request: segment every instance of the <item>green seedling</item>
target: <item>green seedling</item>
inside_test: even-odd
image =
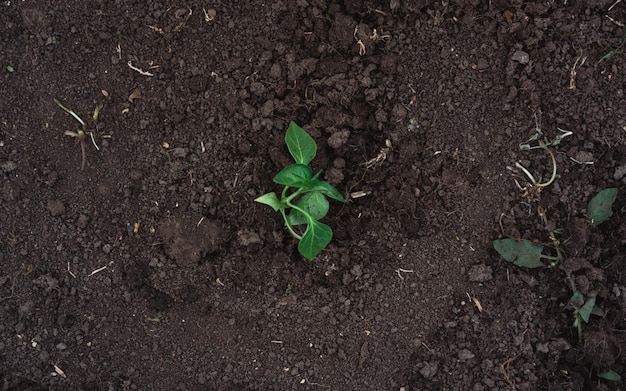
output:
[[[534,115],[535,121],[535,133],[525,142],[519,144],[520,150],[530,150],[544,148],[550,146],[556,146],[560,144],[566,137],[570,136],[574,133],[557,127],[560,133],[555,138],[551,140],[544,136],[541,127],[541,111],[537,111]],[[534,142],[537,142],[537,145],[533,145]]]
[[[542,179],[540,177],[538,180],[523,166],[518,162],[516,162],[516,167],[520,169],[527,176],[530,181],[530,184],[537,189],[541,189],[546,187],[550,185],[554,182],[557,177],[557,166],[555,157],[553,152],[544,144],[543,147],[550,157],[552,162],[552,174],[549,180],[545,182],[541,182]]]
[[[542,259],[552,261],[548,266],[554,266],[559,261],[558,257],[551,256],[543,254],[543,246],[534,243],[527,239],[517,240],[509,238],[495,240],[493,243],[493,247],[505,260],[514,264],[519,267],[532,268],[537,268],[546,266]]]
[[[539,268],[543,267],[554,268],[564,259],[564,254],[557,236],[561,231],[557,229],[549,229],[548,233],[556,255],[554,256],[544,254],[544,249],[542,245],[526,239],[520,240],[509,238],[495,240],[492,245],[502,258],[520,267],[531,268]],[[527,176],[529,181],[524,188],[518,185],[528,199],[534,202],[539,201],[539,195],[542,189],[553,183],[557,177],[557,166],[554,154],[549,147],[557,145],[566,137],[573,133],[559,129],[562,133],[553,140],[543,139],[538,117],[536,117],[536,133],[526,142],[519,145],[521,150],[544,149],[550,157],[552,162],[552,174],[549,180],[545,182],[538,180],[524,167],[517,162],[516,166]],[[577,331],[579,342],[582,346],[583,340],[583,324],[588,323],[591,315],[604,316],[604,311],[596,305],[596,296],[586,297],[577,287],[573,276],[566,268],[560,267],[565,273],[572,295],[565,308],[572,311],[574,319],[573,325]],[[617,197],[618,188],[609,188],[601,191],[595,195],[587,205],[587,220],[594,228],[606,221],[611,215],[613,205]],[[610,381],[621,381],[621,377],[612,370],[598,371],[598,377]],[[537,206],[537,214],[544,226],[549,227],[548,220],[544,207]],[[547,265],[545,261],[550,261]],[[536,140],[537,144],[533,145]]]
[[[612,370],[605,370],[607,371],[600,372],[598,373],[598,377],[602,379],[616,382],[620,382],[621,380],[621,376],[614,371]]]
[[[312,260],[329,244],[332,238],[332,229],[319,221],[328,214],[329,204],[326,196],[341,202],[347,201],[330,183],[319,180],[322,170],[313,175],[312,169],[308,166],[316,154],[317,147],[314,139],[295,123],[291,122],[286,132],[285,142],[295,163],[282,169],[274,178],[274,182],[284,186],[279,198],[275,192],[265,194],[255,199],[255,201],[269,206],[281,214],[288,230],[292,236],[299,240],[298,250],[305,258]],[[302,236],[297,232],[295,226],[306,226]]]
[[[601,191],[595,195],[587,205],[587,217],[588,221],[594,228],[606,221],[612,215],[612,207],[617,197],[618,192],[618,188],[609,188]]]
[[[84,170],[85,165],[86,161],[86,148],[85,139],[87,134],[89,134],[93,145],[99,152],[99,148],[95,141],[94,137],[93,132],[87,130],[87,126],[80,116],[79,116],[72,110],[66,107],[62,104],[57,99],[53,99],[56,104],[63,110],[69,114],[73,117],[80,123],[81,127],[76,131],[65,131],[63,135],[69,136],[75,138],[81,147],[82,157],[81,170]],[[98,105],[94,110],[92,117],[93,122],[96,123],[99,115],[100,110],[103,108],[103,105]]]
[[[552,173],[550,177],[546,182],[542,182],[541,178],[537,179],[522,165],[518,162],[514,165],[525,174],[529,181],[524,188],[518,185],[524,192],[527,198],[531,200],[538,200],[542,189],[552,184],[557,179],[557,165],[555,155],[549,147],[558,145],[567,137],[573,134],[573,132],[557,128],[561,133],[551,140],[543,136],[540,123],[541,119],[541,111],[535,112],[535,133],[525,142],[519,144],[520,150],[526,150],[543,149],[550,156],[552,167]]]
[[[586,297],[578,290],[573,277],[570,272],[566,272],[568,281],[573,294],[565,308],[574,311],[574,321],[573,326],[577,329],[579,341],[582,345],[583,337],[583,329],[582,331],[583,322],[588,323],[591,315],[595,315],[601,317],[605,316],[604,311],[595,304],[596,296],[584,298]]]
[[[622,32],[622,36],[618,45],[603,56],[597,61],[596,65],[597,65],[612,58],[615,54],[619,54],[623,52],[623,48],[624,44],[626,41],[626,26],[624,26]]]

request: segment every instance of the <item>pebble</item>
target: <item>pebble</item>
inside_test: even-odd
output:
[[[65,211],[65,207],[63,203],[59,200],[48,200],[47,204],[47,208],[51,215],[53,216],[57,216],[64,213]]]
[[[530,59],[530,58],[529,54],[523,51],[517,51],[512,55],[511,60],[518,62],[521,64],[525,64],[529,63]]]
[[[479,264],[481,265],[476,265],[471,268],[468,273],[470,281],[475,282],[484,282],[493,279],[493,273],[492,268],[483,264]]]
[[[459,360],[464,361],[471,359],[475,357],[475,354],[469,350],[467,349],[463,349],[458,352],[458,356]]]

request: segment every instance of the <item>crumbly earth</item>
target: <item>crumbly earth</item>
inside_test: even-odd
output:
[[[335,0],[287,1],[53,1],[7,0],[0,3],[0,265],[0,389],[17,390],[618,390],[624,385],[597,375],[626,374],[626,230],[625,215],[626,153],[625,42],[626,4],[612,1],[405,1]],[[253,198],[278,188],[271,177],[290,162],[283,135],[291,120],[303,126],[319,144],[314,166],[350,200],[345,205],[334,201],[325,222],[335,230],[331,245],[311,263],[302,258],[277,213]],[[504,261],[492,248],[494,238],[529,238],[544,245],[545,255],[557,254],[548,232],[555,232],[565,259],[556,268],[522,269]],[[546,181],[552,171],[550,157],[543,149],[520,149],[539,129],[548,142],[562,136],[561,143],[549,147],[556,157],[558,178],[539,194],[515,163]],[[584,297],[594,297],[604,316],[591,315],[579,340],[568,303],[572,293],[566,272]],[[613,186],[620,190],[610,219],[595,229],[587,222],[586,205],[596,192]],[[85,169],[81,170],[81,141],[63,134],[81,129],[78,122],[54,103],[55,98],[85,120]],[[97,105],[103,105],[96,122],[91,117]]]

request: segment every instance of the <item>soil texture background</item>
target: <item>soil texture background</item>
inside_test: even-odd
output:
[[[619,390],[624,383],[602,377],[626,374],[626,230],[625,215],[626,153],[625,42],[626,4],[618,1],[373,1],[363,0],[260,1],[5,0],[0,7],[0,390]],[[280,190],[271,178],[290,161],[283,134],[293,120],[315,138],[319,152],[312,165],[349,200],[344,204],[334,201],[324,222],[334,229],[332,244],[313,261],[304,260],[278,214],[253,200],[263,193]],[[550,257],[562,250],[563,259],[556,268],[523,269],[503,260],[493,248],[493,240],[505,237],[534,240]],[[594,228],[587,221],[587,202],[605,187],[619,189],[609,220]],[[603,313],[590,316],[579,339],[570,302],[572,281],[584,298],[593,298]],[[544,182],[551,176],[552,161],[544,149],[523,149],[545,139],[552,142],[558,177],[544,189],[532,186],[519,165]],[[56,99],[85,121],[83,140],[65,134],[82,130],[79,122],[55,103]]]

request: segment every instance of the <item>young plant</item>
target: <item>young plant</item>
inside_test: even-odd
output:
[[[607,188],[597,193],[587,205],[588,222],[594,227],[596,227],[608,219],[612,213],[612,207],[617,197],[618,192],[618,188]]]
[[[567,278],[569,281],[573,294],[565,308],[573,311],[574,317],[573,326],[577,329],[579,341],[582,345],[583,337],[582,323],[588,323],[592,314],[601,317],[605,316],[604,311],[595,304],[596,298],[595,296],[585,298],[585,297],[577,288],[571,275],[568,273]]]
[[[298,250],[305,258],[312,260],[329,244],[332,237],[332,229],[319,221],[328,214],[329,204],[326,196],[341,202],[347,201],[330,183],[320,180],[321,170],[314,175],[309,165],[315,156],[317,147],[314,139],[295,123],[291,122],[286,132],[285,142],[295,163],[282,169],[274,178],[274,182],[284,186],[279,198],[276,193],[272,192],[263,195],[255,199],[255,201],[270,206],[276,211],[281,213],[288,231],[299,241]],[[297,232],[295,226],[305,225],[304,233],[301,235]]]
[[[99,148],[95,141],[93,134],[94,133],[87,130],[87,126],[80,116],[79,116],[72,110],[66,107],[62,104],[56,99],[53,101],[63,110],[69,114],[73,117],[80,123],[81,127],[76,131],[65,131],[63,135],[69,136],[75,138],[81,147],[82,157],[81,170],[84,170],[85,165],[86,161],[86,148],[85,139],[87,134],[89,134],[93,145],[98,151]],[[97,122],[100,110],[103,108],[103,105],[98,105],[94,110],[92,117],[93,123]]]
[[[543,246],[526,239],[518,240],[510,238],[498,239],[493,241],[493,247],[503,259],[520,267],[531,268],[547,267],[551,268],[557,266],[564,258],[560,243],[556,237],[556,230],[548,232],[556,252],[556,256],[543,255]],[[596,296],[586,297],[578,289],[571,273],[565,270],[567,280],[573,295],[565,308],[573,311],[574,319],[573,325],[577,330],[580,344],[582,343],[583,335],[583,322],[588,323],[591,315],[604,316],[604,312],[595,304]],[[608,188],[597,193],[587,205],[587,221],[595,228],[610,217],[613,204],[617,198],[618,188]],[[538,207],[538,214],[544,224],[548,225],[547,217],[544,208]],[[542,260],[551,261],[547,266]],[[606,376],[612,376],[609,370]]]

